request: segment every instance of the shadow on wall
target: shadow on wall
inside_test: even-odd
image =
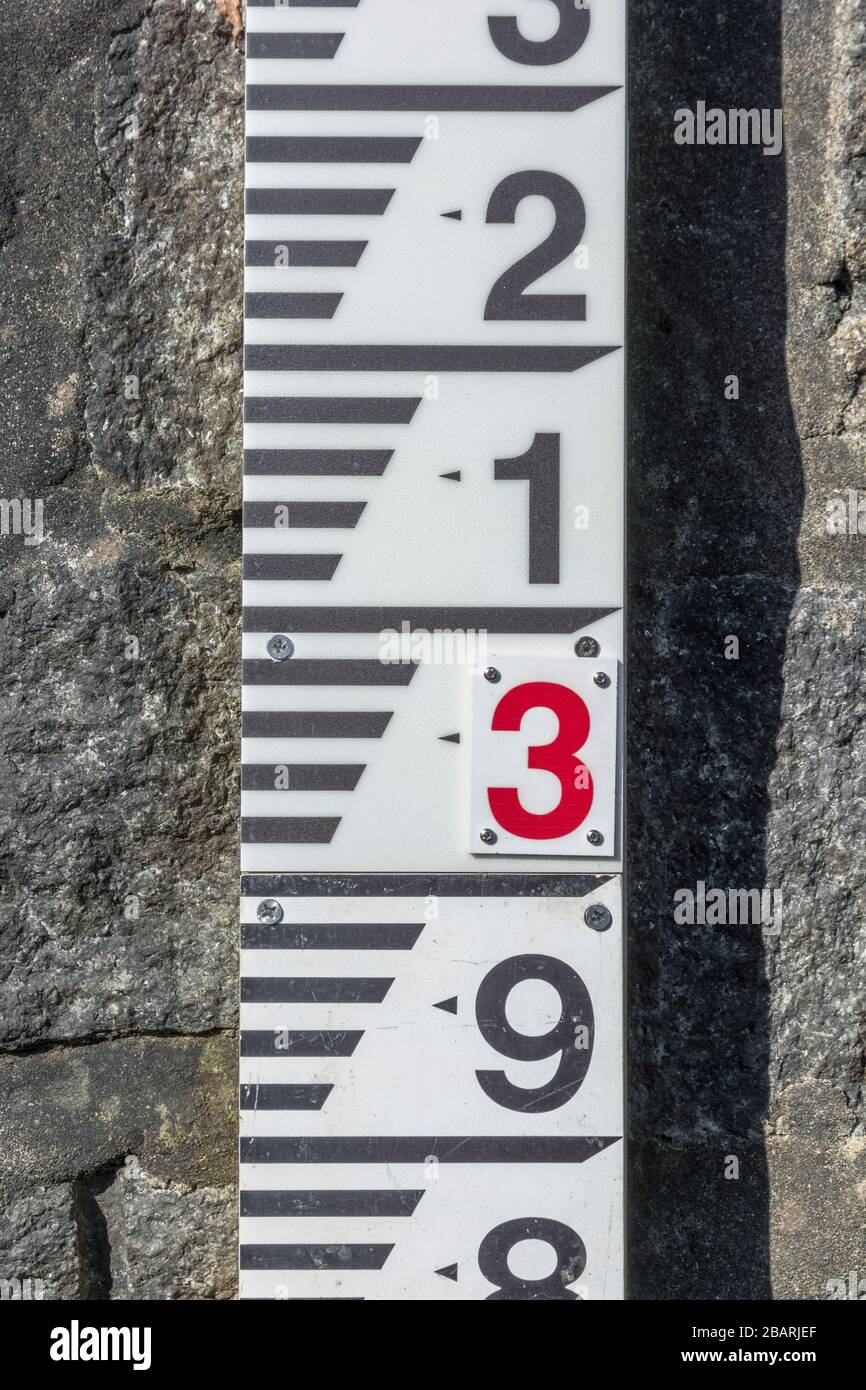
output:
[[[674,111],[687,106],[781,108],[781,0],[735,0],[723,6],[658,6],[654,0],[631,0],[630,450],[630,1129],[630,1297],[641,1299],[769,1299],[769,1195],[763,1128],[768,1102],[768,993],[761,926],[676,926],[673,897],[679,888],[764,888],[768,786],[779,725],[786,629],[798,576],[796,544],[802,509],[802,469],[786,376],[786,156],[766,157],[760,147],[691,146],[674,143]],[[725,399],[725,378],[738,377],[739,400]],[[728,636],[739,639],[739,659],[725,659]]]

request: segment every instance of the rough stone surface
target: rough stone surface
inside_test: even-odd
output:
[[[2,792],[11,824],[2,851],[9,888],[3,906],[5,951],[0,974],[0,1044],[9,1047],[137,1031],[193,1032],[233,1023],[233,767],[236,598],[209,565],[182,577],[137,536],[99,541],[83,555],[54,554],[51,540],[16,578],[15,602],[7,615],[0,691],[7,769]]]
[[[0,1212],[0,1277],[3,1299],[42,1298],[51,1300],[76,1299],[79,1295],[79,1262],[77,1229],[74,1212],[74,1191],[72,1185],[64,1184],[48,1187],[21,1184],[14,1200],[4,1203]]]
[[[3,723],[0,870],[0,1279],[42,1279],[50,1299],[225,1298],[234,1296],[234,990],[242,125],[242,6],[235,0],[25,0],[2,14],[0,256],[1,496],[44,498],[46,541],[0,540],[0,713]],[[866,486],[866,7],[863,0],[750,0],[677,9],[631,0],[630,973],[631,1295],[637,1298],[827,1298],[830,1281],[866,1271],[864,924],[864,537],[828,530],[828,504]],[[675,146],[673,111],[694,103],[785,108],[786,154],[768,159],[758,149]],[[673,893],[701,882],[727,888],[767,888],[781,894],[781,928],[676,926]],[[728,375],[739,377],[739,400],[724,399]]]
[[[243,127],[242,55],[229,41],[211,6],[152,0],[140,24],[113,39],[108,53],[108,78],[98,104],[95,133],[101,175],[109,194],[103,209],[85,296],[85,349],[92,374],[85,413],[92,458],[97,471],[121,478],[140,490],[164,482],[221,485],[228,503],[240,469],[239,402],[239,221],[242,203]]]
[[[43,499],[46,538],[40,546],[4,537],[0,554],[0,710],[4,731],[0,788],[0,1062],[4,1099],[0,1130],[0,1240],[5,1240],[0,1275],[46,1277],[47,1298],[227,1298],[234,1290],[236,935],[241,273],[242,47],[211,0],[32,0],[3,15],[3,157],[0,161],[0,350],[4,378],[0,494]],[[131,1154],[141,1166],[133,1182],[125,1165]]]
[[[866,537],[828,531],[828,503],[854,489],[865,495],[863,416],[865,8],[861,0],[788,0],[681,9],[675,18],[648,0],[633,0],[631,187],[631,921],[630,1010],[632,1293],[636,1298],[827,1299],[827,1282],[866,1268],[864,1157],[864,737],[866,630],[862,579]],[[673,111],[697,103],[785,109],[786,150],[779,159],[750,148],[676,147],[672,138]],[[673,893],[701,882],[723,888],[765,888],[782,895],[779,935],[751,926],[676,926]],[[725,399],[725,377],[739,377],[739,400]],[[739,639],[739,659],[725,659],[727,638]]]
[[[236,1279],[233,1252],[237,1226],[237,1201],[235,1193],[225,1188],[179,1186],[155,1180],[142,1169],[133,1154],[109,1182],[90,1186],[84,1210],[85,1248],[90,1256],[91,1285],[88,1296],[113,1300],[226,1299],[233,1296]]]
[[[44,1182],[74,1181],[79,1175],[110,1170],[132,1153],[154,1179],[194,1185],[217,1185],[234,1173],[236,1064],[234,1040],[228,1032],[193,1038],[131,1038],[70,1047],[62,1046],[0,1057],[0,1127],[4,1159],[0,1185],[14,1193],[15,1173],[35,1174]]]

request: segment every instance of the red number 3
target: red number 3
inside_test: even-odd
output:
[[[527,811],[521,803],[516,788],[489,788],[487,794],[492,814],[503,829],[524,839],[545,840],[560,838],[572,833],[587,818],[593,799],[593,783],[590,773],[575,755],[587,740],[590,728],[590,717],[586,704],[578,694],[569,688],[555,683],[538,681],[517,686],[506,693],[496,707],[491,726],[494,731],[519,731],[524,716],[534,708],[548,708],[556,715],[560,727],[553,742],[528,749],[528,768],[551,772],[562,786],[558,806],[543,814]]]

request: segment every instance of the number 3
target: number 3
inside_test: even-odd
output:
[[[549,812],[541,814],[528,811],[522,806],[516,788],[488,788],[487,795],[491,812],[500,826],[508,832],[527,840],[547,840],[560,838],[570,834],[586,819],[592,804],[594,792],[591,774],[575,755],[588,739],[590,728],[590,716],[584,700],[570,688],[550,682],[537,681],[516,686],[504,695],[495,709],[491,726],[493,731],[519,731],[524,715],[534,708],[549,708],[559,720],[558,732],[553,742],[528,749],[527,767],[552,773],[561,785],[561,796],[558,805]]]
[[[560,17],[559,26],[555,34],[548,39],[540,41],[528,40],[520,31],[517,20],[512,16],[492,16],[488,18],[488,25],[494,44],[507,58],[524,65],[547,66],[560,63],[574,56],[585,42],[589,30],[590,16],[588,7],[579,7],[575,0],[545,0],[555,5]]]

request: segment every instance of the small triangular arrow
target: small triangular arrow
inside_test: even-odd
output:
[[[458,482],[461,481],[461,470],[456,470],[456,471],[444,473],[439,475],[441,478]]]
[[[461,740],[460,732],[446,736],[440,736],[439,741],[445,741],[450,743],[459,744]]]
[[[455,210],[441,214],[442,217],[452,220],[461,221],[462,219],[462,210]]]
[[[447,1266],[435,1271],[436,1274],[444,1278],[457,1282],[458,1280],[458,1264]]]
[[[456,1015],[458,1011],[458,996],[453,997],[436,1003],[433,1007],[441,1010]]]

